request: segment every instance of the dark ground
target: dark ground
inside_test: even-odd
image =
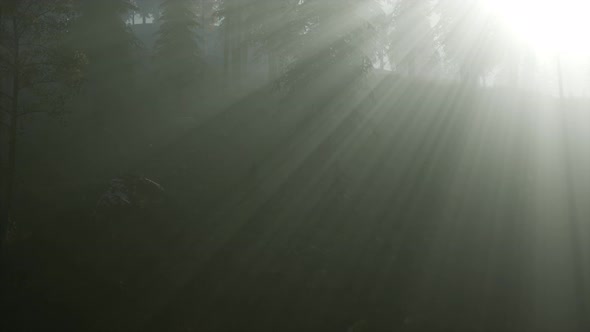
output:
[[[537,293],[538,245],[535,238],[534,179],[530,175],[535,159],[531,148],[535,133],[525,106],[510,98],[444,86],[426,88],[420,84],[385,80],[370,96],[318,98],[308,102],[277,101],[265,92],[255,93],[227,107],[211,105],[215,115],[165,121],[127,122],[127,128],[101,137],[121,137],[94,141],[90,134],[86,141],[62,139],[70,145],[59,152],[45,154],[48,175],[23,180],[19,214],[33,234],[11,245],[5,255],[2,279],[2,331],[54,330],[101,331],[533,331],[563,327],[562,331],[584,331],[584,301],[577,302],[575,319],[562,326],[558,318],[544,320],[543,313],[551,304],[539,309]],[[166,207],[122,221],[117,239],[107,239],[90,217],[95,200],[110,177],[125,169],[138,170],[160,182],[169,192]]]

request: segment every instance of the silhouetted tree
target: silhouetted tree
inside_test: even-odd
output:
[[[162,81],[170,84],[175,89],[182,89],[193,85],[199,77],[199,73],[201,65],[201,60],[199,46],[197,41],[198,37],[196,30],[199,26],[196,15],[194,2],[187,0],[167,0],[162,3],[161,8],[162,15],[160,19],[160,25],[158,33],[158,38],[155,45],[155,51],[154,58],[157,71]]]
[[[268,77],[269,81],[276,81],[282,72],[283,65],[289,53],[290,42],[295,37],[294,20],[293,12],[299,2],[292,0],[250,0],[248,7],[246,9],[247,14],[246,21],[247,33],[247,42],[257,47],[258,53],[257,55],[266,57],[268,66]]]
[[[252,0],[221,0],[219,4],[218,16],[222,18],[221,23],[224,39],[224,72],[226,84],[228,88],[239,88],[242,82],[243,72],[247,61],[248,45],[246,38],[248,32],[246,25],[247,17],[246,19],[247,10],[251,5]]]
[[[122,91],[130,91],[134,85],[134,75],[136,67],[139,43],[130,29],[125,23],[124,17],[135,8],[128,0],[78,0],[78,7],[79,15],[73,23],[69,47],[84,54],[88,60],[88,64],[85,68],[84,73],[89,89],[96,99],[95,105],[104,113],[109,110],[113,110],[114,106],[119,105],[125,97]]]
[[[147,18],[151,17],[154,19],[159,18],[160,10],[160,6],[163,0],[135,0],[135,4],[137,8],[137,11],[142,19],[142,23],[145,24],[147,23]]]
[[[290,88],[305,85],[321,76],[330,76],[335,83],[341,80],[349,80],[359,76],[373,68],[372,60],[375,54],[374,41],[377,35],[377,26],[372,22],[383,12],[377,1],[371,0],[301,0],[296,8],[294,24],[297,30],[290,47],[292,51],[291,58],[287,71],[281,80],[284,87]]]
[[[72,2],[68,0],[48,0],[44,1],[28,0],[5,0],[0,3],[1,18],[0,23],[0,77],[6,80],[0,86],[0,93],[3,101],[0,105],[0,128],[7,128],[7,148],[1,147],[2,151],[7,151],[5,160],[6,165],[2,165],[0,203],[0,241],[4,240],[5,234],[13,207],[13,196],[17,166],[16,162],[18,130],[19,123],[22,118],[37,113],[54,113],[62,111],[67,98],[82,79],[78,66],[85,61],[81,53],[67,53],[62,49],[64,39],[68,31],[73,14]]]
[[[400,0],[395,6],[392,19],[393,30],[390,35],[390,43],[389,52],[390,58],[397,68],[404,68],[410,76],[415,76],[419,71],[423,72],[433,67],[438,61],[438,48],[436,44],[434,32],[431,25],[431,18],[432,12],[431,1],[427,0]]]
[[[466,82],[476,83],[477,79],[485,76],[498,62],[498,23],[495,17],[485,10],[485,7],[480,2],[468,0],[439,0],[435,8],[440,17],[437,26],[438,37],[443,47],[446,60],[457,67],[461,78]]]

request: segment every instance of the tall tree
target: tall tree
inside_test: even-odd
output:
[[[499,41],[498,34],[498,21],[486,8],[481,2],[468,0],[439,0],[435,8],[440,17],[437,26],[438,37],[442,44],[446,60],[456,67],[464,82],[476,83],[478,78],[483,78],[498,62]]]
[[[22,118],[40,112],[56,112],[61,111],[67,98],[80,81],[79,66],[85,58],[81,54],[64,52],[62,43],[67,35],[73,14],[73,9],[69,0],[48,0],[44,1],[28,0],[5,0],[0,3],[2,15],[0,22],[0,77],[6,79],[0,90],[4,102],[0,104],[1,121],[0,128],[7,128],[7,141],[6,156],[0,177],[2,181],[0,196],[0,241],[4,239],[13,208],[13,196],[17,166],[17,129]]]
[[[222,17],[222,25],[224,36],[224,74],[227,88],[239,88],[242,80],[244,66],[248,50],[248,44],[246,40],[247,32],[246,21],[247,9],[251,7],[252,0],[222,0],[220,3],[220,8],[218,12],[219,16]]]
[[[297,0],[251,0],[247,9],[247,15],[246,20],[247,34],[246,41],[251,44],[256,46],[259,55],[265,56],[267,59],[269,81],[273,82],[277,80],[282,72],[284,63],[290,52],[289,48],[290,46],[289,42],[295,39],[297,30],[294,21],[295,17],[294,13],[298,2]]]
[[[393,29],[390,35],[390,58],[398,69],[404,69],[411,76],[415,76],[419,70],[424,71],[432,68],[438,62],[438,48],[436,44],[434,31],[431,25],[432,8],[430,0],[400,0],[394,7],[392,22]]]
[[[85,67],[84,74],[88,82],[87,86],[92,89],[87,90],[95,98],[95,106],[106,115],[107,110],[114,111],[126,97],[120,93],[124,90],[129,91],[134,85],[134,74],[136,68],[139,42],[125,22],[125,17],[129,11],[136,9],[128,0],[78,0],[78,10],[80,14],[73,23],[70,44],[71,48],[85,54],[89,64]]]
[[[167,0],[162,3],[161,8],[162,15],[160,19],[160,25],[158,33],[158,37],[155,44],[154,57],[156,67],[161,81],[170,84],[173,90],[180,90],[194,86],[198,79],[201,68],[201,57],[198,42],[198,36],[196,30],[199,26],[194,2],[189,0]]]
[[[146,24],[148,18],[156,19],[157,17],[159,20],[160,6],[163,0],[135,0],[135,5],[139,14],[142,19],[142,24]]]
[[[374,41],[377,35],[377,28],[373,22],[382,12],[380,5],[375,0],[301,0],[296,9],[296,18],[294,22],[297,27],[296,36],[291,43],[292,59],[285,74],[282,79],[283,86],[290,88],[307,84],[310,80],[314,80],[321,76],[330,78],[336,82],[348,81],[361,75],[373,67],[372,60],[375,54]]]

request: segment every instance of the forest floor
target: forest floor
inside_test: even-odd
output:
[[[572,245],[588,249],[588,241],[571,232],[573,223],[590,213],[582,205],[590,187],[587,178],[570,179],[562,166],[564,152],[575,155],[576,174],[590,164],[590,157],[582,146],[567,142],[587,138],[564,136],[554,104],[544,101],[522,100],[501,91],[478,91],[387,78],[375,83],[371,93],[284,101],[263,91],[246,96],[230,105],[213,105],[206,116],[183,115],[167,121],[145,120],[87,141],[61,138],[59,152],[46,153],[47,174],[27,177],[20,214],[33,234],[7,248],[2,276],[1,330],[156,331],[547,331],[584,331],[590,314],[583,298],[588,298],[588,264],[579,265],[590,253],[572,254]],[[163,184],[169,198],[166,207],[123,223],[118,238],[105,238],[90,217],[93,205],[108,179],[132,168]],[[567,124],[581,128],[570,133],[583,133],[585,115],[568,114]],[[575,181],[573,195],[562,183]],[[575,216],[570,215],[572,201],[578,202]],[[578,233],[586,232],[589,226],[579,223]]]

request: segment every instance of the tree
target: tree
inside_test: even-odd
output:
[[[160,26],[157,39],[155,45],[154,55],[155,65],[161,81],[169,83],[174,90],[178,91],[194,85],[198,78],[201,67],[200,49],[197,41],[198,37],[196,30],[199,26],[194,3],[189,0],[167,0],[162,3],[161,8],[162,15],[160,19]]]
[[[438,60],[438,48],[436,44],[434,32],[431,25],[431,21],[432,9],[430,0],[400,0],[394,7],[392,22],[393,30],[390,35],[389,57],[398,69],[404,68],[410,76],[415,76],[419,69],[430,69],[435,65]]]
[[[359,77],[370,70],[373,66],[372,60],[375,55],[374,42],[377,36],[378,28],[373,22],[382,12],[378,2],[371,0],[301,0],[295,10],[293,24],[297,30],[290,46],[292,60],[281,80],[283,87],[290,89],[304,86],[321,77],[327,78],[336,83],[347,82]]]
[[[234,87],[240,88],[244,69],[247,62],[248,43],[246,42],[247,28],[245,23],[247,20],[246,16],[248,8],[251,8],[252,0],[221,0],[218,15],[221,19],[224,37],[224,73],[227,88]]]
[[[161,0],[135,0],[135,5],[138,9],[137,11],[142,19],[142,23],[145,24],[147,23],[147,18],[151,17],[154,19],[159,18]]]
[[[293,23],[294,17],[293,13],[297,5],[298,1],[288,0],[251,0],[246,10],[246,19],[245,23],[247,32],[246,42],[257,46],[259,56],[262,55],[267,58],[268,72],[268,80],[272,82],[276,81],[281,73],[285,60],[289,53],[289,41],[294,39],[296,35]]]
[[[486,9],[481,2],[468,0],[439,0],[435,8],[440,17],[437,26],[438,37],[442,44],[446,59],[452,64],[458,67],[458,71],[464,82],[475,83],[478,78],[482,78],[498,63],[498,42],[502,39],[498,37],[498,21]]]
[[[4,240],[13,207],[13,195],[15,184],[18,126],[22,118],[37,113],[55,113],[63,110],[64,103],[81,81],[79,66],[84,60],[84,55],[77,53],[68,53],[63,51],[62,44],[68,31],[73,14],[71,1],[65,0],[48,0],[44,1],[28,0],[4,0],[0,5],[1,16],[0,25],[0,77],[7,79],[1,87],[0,93],[4,102],[0,104],[0,111],[5,122],[0,123],[0,127],[7,129],[7,156],[0,175],[2,180],[0,203],[0,241]]]
[[[77,0],[79,14],[72,24],[72,31],[69,42],[69,48],[84,54],[88,61],[84,69],[84,75],[87,82],[87,92],[92,93],[88,97],[94,97],[94,106],[105,115],[109,111],[115,111],[127,97],[121,94],[122,90],[129,91],[135,86],[134,77],[138,56],[139,43],[130,28],[126,25],[125,20],[126,15],[135,8],[128,0]]]

